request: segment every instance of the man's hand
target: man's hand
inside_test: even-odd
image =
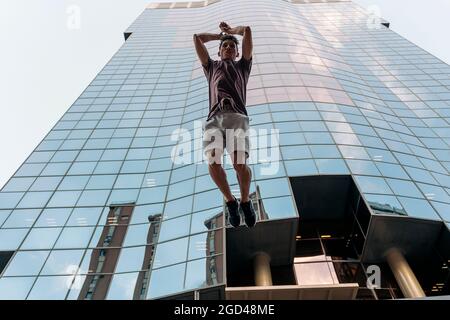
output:
[[[225,22],[221,22],[218,27],[222,30],[221,31],[231,35],[235,34],[243,36],[245,31],[245,27],[244,26],[240,26],[232,28]]]
[[[228,34],[231,34],[230,30],[232,29],[226,22],[222,22],[219,24],[219,28],[220,28],[222,32],[224,32]]]

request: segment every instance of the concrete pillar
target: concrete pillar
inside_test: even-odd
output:
[[[408,263],[401,252],[396,248],[390,248],[386,253],[387,261],[402,292],[405,298],[418,298],[426,296],[420,284],[414,274]]]
[[[270,266],[270,262],[271,258],[267,253],[263,252],[258,252],[255,256],[253,260],[254,274],[255,286],[272,286],[272,279]]]

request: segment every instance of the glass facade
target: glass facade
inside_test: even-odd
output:
[[[152,299],[200,288],[224,285],[225,225],[223,197],[210,177],[206,162],[174,163],[171,157],[179,144],[173,133],[179,128],[190,134],[193,153],[201,149],[201,136],[195,136],[196,122],[206,119],[208,112],[208,86],[192,42],[193,33],[217,32],[220,20],[234,25],[250,25],[253,32],[253,65],[247,92],[247,107],[251,126],[258,134],[251,151],[250,166],[253,173],[250,194],[257,194],[268,220],[295,218],[299,216],[288,177],[324,175],[351,175],[373,212],[407,217],[450,223],[450,66],[383,26],[368,27],[368,14],[353,2],[296,3],[280,0],[224,0],[194,2],[186,9],[180,4],[152,5],[141,14],[125,33],[127,40],[1,190],[0,197],[0,251],[8,254],[0,276],[0,299]],[[264,171],[269,165],[258,157],[262,140],[272,138],[260,132],[279,129],[277,139],[280,155],[276,171],[268,174]],[[232,164],[224,164],[231,188],[238,195],[239,188]],[[217,43],[206,43],[212,58],[217,59]]]

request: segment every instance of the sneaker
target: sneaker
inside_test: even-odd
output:
[[[233,200],[226,202],[229,214],[229,220],[230,224],[234,227],[236,227],[240,226],[241,220],[239,212],[239,203],[235,197],[234,196],[234,200]]]
[[[254,209],[253,204],[251,200],[247,201],[249,202],[241,202],[240,205],[244,215],[246,225],[250,228],[252,228],[256,223],[256,214]]]

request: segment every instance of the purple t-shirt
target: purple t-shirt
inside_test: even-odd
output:
[[[202,65],[204,72],[209,84],[209,113],[207,119],[208,120],[214,116],[220,109],[220,101],[224,98],[231,99],[234,103],[231,104],[234,111],[248,116],[245,105],[246,105],[246,89],[249,76],[251,71],[252,59],[248,60],[242,57],[239,61],[226,60],[220,61],[209,59],[207,65]]]

